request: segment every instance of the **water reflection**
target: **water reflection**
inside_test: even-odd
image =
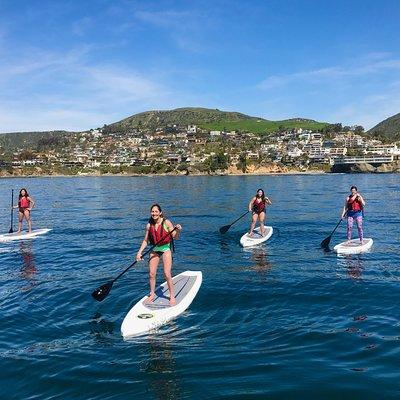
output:
[[[19,246],[22,258],[22,264],[20,270],[20,277],[28,281],[28,285],[21,288],[22,291],[27,291],[33,288],[36,284],[36,279],[37,269],[35,264],[34,255],[32,249],[32,243],[29,241],[20,241]]]
[[[272,264],[268,261],[268,256],[266,247],[262,246],[256,246],[258,247],[253,247],[243,248],[243,251],[250,254],[251,255],[251,259],[253,263],[253,267],[252,269],[260,273],[268,273],[270,272],[272,268]]]
[[[102,314],[98,312],[96,312],[89,323],[90,327],[90,334],[94,336],[98,341],[103,342],[110,336],[108,335],[112,335],[114,331],[114,323],[107,320],[103,318]]]
[[[362,255],[340,255],[342,256],[338,256],[338,266],[342,268],[346,268],[347,274],[351,279],[358,280],[362,279],[362,275],[364,268],[364,262],[362,258]]]
[[[147,339],[148,347],[148,356],[141,366],[141,370],[148,375],[148,380],[149,388],[153,393],[156,399],[160,399],[175,400],[183,397],[183,393],[182,384],[176,370],[177,370],[176,361],[172,349],[172,343],[164,338],[149,335]]]

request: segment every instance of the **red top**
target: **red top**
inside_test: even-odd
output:
[[[362,204],[360,200],[358,199],[358,195],[354,198],[351,197],[353,196],[349,196],[347,203],[348,210],[355,211],[361,211],[362,209]]]
[[[30,204],[30,200],[28,200],[28,198],[24,196],[19,200],[19,207],[22,208],[29,208]]]
[[[159,246],[164,245],[170,243],[172,239],[169,231],[165,229],[164,225],[165,221],[163,219],[162,222],[158,227],[156,230],[155,224],[150,224],[149,233],[149,239],[151,244],[153,245],[157,244]],[[161,241],[159,240],[164,239]]]
[[[261,213],[262,212],[265,210],[265,199],[263,202],[262,198],[258,203],[257,198],[256,199],[253,203],[253,211],[257,213]]]

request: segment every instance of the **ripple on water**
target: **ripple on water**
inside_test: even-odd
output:
[[[165,177],[41,178],[29,180],[29,187],[37,202],[34,225],[53,227],[52,233],[35,240],[0,245],[1,270],[0,279],[2,386],[5,398],[50,399],[61,398],[85,399],[158,398],[176,399],[209,398],[355,399],[398,398],[398,374],[400,313],[396,300],[399,294],[399,234],[400,212],[397,175],[326,175],[320,176],[215,177]],[[107,298],[99,304],[90,297],[92,291],[117,275],[133,261],[142,239],[150,205],[159,200],[167,215],[184,227],[174,255],[174,274],[189,269],[203,271],[203,284],[191,307],[177,319],[144,336],[122,340],[120,326],[128,309],[148,291],[147,263],[138,263],[116,282]],[[346,257],[323,251],[319,244],[334,229],[343,199],[354,179],[366,197],[368,206],[364,235],[374,237],[374,245],[370,253]],[[225,235],[220,235],[219,228],[232,222],[245,211],[250,197],[259,186],[265,187],[274,204],[268,209],[267,223],[274,225],[274,235],[265,245],[246,250],[239,246],[239,238],[248,229],[249,219],[244,218],[233,225]],[[9,189],[25,181],[2,179],[0,183],[0,201],[8,205]],[[343,223],[333,236],[331,246],[345,239],[345,227]],[[309,209],[316,201],[316,187],[325,194],[320,206]],[[0,216],[0,226],[9,226],[9,213]],[[381,187],[390,189],[383,208]],[[161,268],[157,277],[158,284],[164,279]],[[163,193],[158,200],[148,193]],[[69,205],[62,208],[61,198]]]

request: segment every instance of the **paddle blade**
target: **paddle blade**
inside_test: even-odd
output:
[[[111,281],[101,286],[92,293],[92,297],[96,300],[100,302],[104,300],[106,298],[110,291],[113,285],[113,282]]]
[[[227,225],[222,227],[219,229],[219,232],[222,234],[224,234],[230,229],[231,225]]]
[[[328,248],[332,237],[332,235],[330,235],[330,236],[324,239],[321,243],[321,247],[324,248]]]
[[[9,231],[10,234],[13,233],[13,228],[11,227]]]

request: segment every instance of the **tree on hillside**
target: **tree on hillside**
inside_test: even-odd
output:
[[[356,125],[354,128],[354,132],[357,134],[361,134],[364,133],[364,127],[360,125]]]
[[[33,152],[29,150],[24,150],[19,154],[18,158],[20,161],[33,159],[34,158],[36,157],[36,154]]]
[[[237,167],[244,173],[246,173],[247,167],[247,158],[246,153],[241,153],[239,156],[239,161],[238,159]]]
[[[213,156],[208,157],[204,162],[207,167],[207,171],[214,172],[218,170],[226,170],[228,167],[228,157],[221,152],[219,152],[219,153]]]

